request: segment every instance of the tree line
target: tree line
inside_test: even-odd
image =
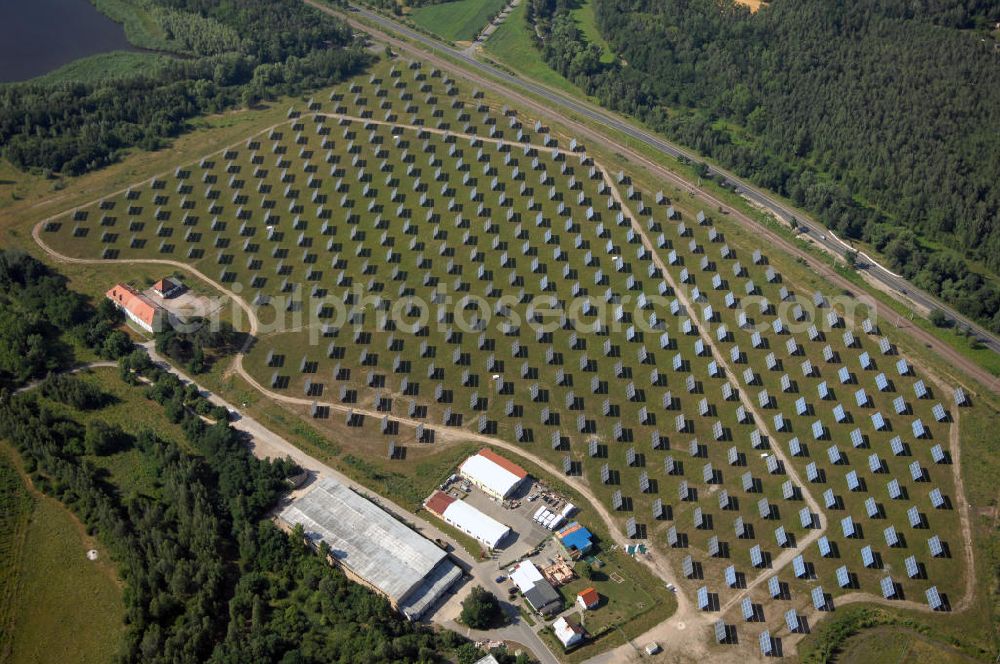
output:
[[[977,260],[993,273],[1000,271],[1000,63],[997,40],[986,29],[1000,18],[1000,5],[986,0],[939,0],[913,3],[900,0],[842,3],[813,0],[773,3],[755,14],[740,5],[703,0],[593,0],[598,27],[620,60],[604,65],[571,16],[566,0],[530,0],[527,15],[537,29],[540,51],[551,66],[608,107],[636,116],[654,129],[710,157],[749,180],[790,198],[846,238],[870,242],[888,257],[890,267],[996,331],[1000,331],[1000,289],[963,259]]]
[[[298,94],[337,82],[363,69],[371,60],[344,23],[301,2],[278,0],[148,0],[149,14],[167,38],[162,43],[179,56],[132,76],[92,82],[39,83],[29,82],[0,85],[0,141],[3,156],[20,169],[77,175],[109,165],[128,148],[157,149],[185,130],[190,118],[285,95]]]

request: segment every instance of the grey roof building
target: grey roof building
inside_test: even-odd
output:
[[[322,479],[310,490],[281,511],[279,518],[290,526],[302,524],[307,538],[316,546],[323,540],[327,543],[335,562],[354,580],[385,596],[393,606],[411,620],[419,619],[462,575],[461,570],[447,558],[446,552],[352,489],[332,479]]]
[[[547,582],[543,580],[537,582],[528,591],[524,592],[524,597],[532,607],[538,612],[544,615],[549,615],[558,612],[562,607],[562,599],[558,592]]]

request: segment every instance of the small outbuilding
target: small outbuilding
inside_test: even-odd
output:
[[[182,293],[186,289],[182,284],[168,277],[165,277],[155,283],[152,288],[153,292],[158,296],[165,299],[173,297]]]
[[[589,587],[577,593],[577,605],[586,610],[595,608],[600,603],[600,596],[594,587]]]

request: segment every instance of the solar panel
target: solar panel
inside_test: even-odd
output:
[[[868,456],[868,462],[869,468],[872,473],[879,473],[882,469],[883,463],[876,452]]]
[[[821,611],[826,609],[827,603],[825,594],[821,586],[817,586],[811,590],[811,597],[814,608]]]
[[[940,464],[946,462],[946,456],[941,445],[937,444],[930,448],[931,455],[934,462]]]
[[[871,568],[875,566],[876,562],[875,556],[873,551],[870,545],[864,547],[860,552],[863,565],[866,568]]]
[[[686,555],[682,561],[682,571],[683,575],[687,578],[691,578],[693,575],[693,569],[694,571],[692,555]]]
[[[821,440],[824,435],[823,423],[817,420],[812,424],[813,437],[817,440]]]
[[[804,560],[801,554],[794,558],[792,562],[793,566],[793,572],[796,578],[803,578],[807,575],[807,571]]]
[[[771,514],[771,506],[768,499],[765,497],[758,500],[757,505],[760,518],[765,519],[770,518]]]
[[[805,397],[799,397],[795,402],[795,406],[796,414],[801,416],[806,414],[808,410],[808,406]]]
[[[850,575],[846,566],[840,566],[836,571],[836,575],[838,584],[840,588],[846,588],[851,585]]]
[[[885,419],[881,412],[875,412],[871,417],[872,424],[876,431],[880,431],[888,427]]]
[[[835,494],[832,489],[828,489],[823,492],[824,505],[827,509],[831,509],[837,506],[838,500]]]
[[[887,378],[884,373],[880,373],[875,377],[876,386],[879,391],[886,391],[889,387],[889,382]]]
[[[709,607],[709,595],[707,587],[703,586],[696,590],[697,605],[700,610],[707,610]]]
[[[718,643],[724,642],[727,638],[727,629],[726,625],[723,620],[717,620],[714,624],[714,628],[715,638]]]
[[[785,614],[785,619],[786,625],[790,632],[797,632],[799,628],[799,618],[795,609],[789,609]]]
[[[880,580],[880,587],[884,598],[889,599],[895,597],[896,593],[896,587],[894,582],[891,577],[887,576]]]
[[[720,550],[718,538],[717,536],[713,536],[708,540],[707,547],[707,551],[710,556],[714,557],[718,555]]]
[[[909,466],[909,470],[911,475],[911,479],[915,481],[921,481],[924,477],[924,469],[920,465],[918,461],[913,461]]]
[[[920,574],[919,567],[915,557],[911,555],[904,560],[904,562],[908,578],[912,579],[917,578]]]
[[[891,525],[884,529],[884,537],[886,544],[890,547],[895,547],[900,544],[900,540],[897,532],[896,531],[895,527]]]
[[[755,569],[762,566],[764,561],[762,551],[760,545],[756,545],[750,549],[749,553],[751,564]]]
[[[861,489],[861,482],[859,476],[855,470],[851,470],[845,477],[848,489],[851,491],[856,491]]]
[[[733,588],[737,585],[737,577],[735,567],[734,565],[728,565],[724,570],[724,576],[725,582],[728,587]]]
[[[752,601],[748,596],[741,601],[741,610],[744,620],[749,621],[753,620],[755,615],[755,611],[753,606]]]
[[[794,499],[796,495],[796,487],[792,481],[793,480],[786,480],[782,485],[782,495],[784,499],[789,500]]]
[[[788,537],[786,532],[784,526],[780,526],[775,529],[774,533],[777,545],[780,547],[785,547],[788,543]]]
[[[936,557],[941,557],[944,553],[944,548],[939,536],[935,535],[928,539],[928,546],[931,556]]]
[[[893,400],[893,406],[895,413],[899,415],[904,414],[908,411],[908,406],[901,395]]]
[[[852,538],[856,535],[857,531],[853,519],[849,516],[845,516],[841,521],[841,525],[844,538]]]
[[[923,519],[921,514],[916,506],[911,506],[907,511],[907,517],[910,527],[914,528],[918,528],[922,525]]]
[[[932,506],[939,509],[945,507],[946,503],[940,489],[936,488],[930,492],[929,497]]]
[[[794,437],[788,441],[789,453],[793,456],[798,456],[803,455],[804,450],[797,437]]]
[[[830,556],[833,553],[831,545],[827,537],[823,535],[817,542],[818,548],[821,556],[825,558]]]
[[[890,498],[894,500],[902,499],[902,489],[897,479],[892,479],[887,485],[887,491]]]
[[[743,537],[746,532],[744,522],[742,517],[737,517],[734,521],[734,531],[737,537]]]
[[[901,456],[906,453],[906,448],[898,435],[890,440],[890,447],[892,451],[895,456]]]
[[[860,429],[856,428],[850,432],[850,439],[854,448],[859,448],[864,446],[865,442],[864,437]]]
[[[835,465],[841,463],[842,459],[842,455],[837,445],[835,444],[830,446],[827,450],[828,457],[830,461],[830,463]]]
[[[874,497],[870,497],[865,500],[864,504],[868,518],[875,518],[879,516],[880,512],[879,506]]]
[[[923,380],[922,379],[913,384],[913,390],[915,395],[918,399],[922,399],[928,395],[928,390]]]
[[[911,427],[913,435],[917,438],[923,438],[926,434],[926,429],[924,425],[920,419],[917,419],[912,422]]]
[[[810,462],[806,467],[805,471],[808,482],[816,482],[819,478],[819,471],[817,466],[815,462]]]
[[[929,607],[933,610],[938,610],[943,608],[943,601],[935,585],[925,591],[925,593]]]
[[[855,397],[856,405],[860,407],[864,407],[868,402],[869,398],[864,388],[859,388],[855,393]]]
[[[769,631],[763,631],[759,637],[759,644],[762,655],[769,656],[773,653],[773,646],[771,637]]]
[[[771,576],[768,581],[768,590],[771,597],[776,599],[781,596],[782,592],[780,582],[777,576]]]
[[[812,528],[814,520],[813,515],[809,507],[804,507],[799,510],[800,525],[804,528]]]

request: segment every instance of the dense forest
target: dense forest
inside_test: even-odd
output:
[[[3,156],[21,169],[31,168],[74,175],[102,167],[116,159],[126,148],[156,149],[184,130],[186,122],[193,117],[288,94],[296,94],[337,82],[365,67],[370,57],[354,41],[350,29],[341,22],[296,0],[147,0],[130,6],[155,26],[158,33],[148,44],[177,55],[138,75],[87,83],[47,83],[29,82],[0,85],[0,141]]]
[[[115,359],[131,351],[132,344],[127,335],[117,328],[123,320],[122,313],[109,301],[103,301],[96,307],[90,306],[85,297],[68,289],[65,279],[32,257],[18,251],[0,251],[0,389],[9,388],[29,380],[42,378],[50,371],[66,368],[73,362],[72,343],[87,347],[106,359]]]
[[[873,243],[895,270],[1000,332],[1000,288],[969,269],[962,256],[981,262],[991,271],[1000,272],[1000,50],[996,40],[985,28],[1000,20],[1000,4],[986,0],[869,0],[848,3],[823,0],[776,0],[756,14],[739,5],[711,0],[593,0],[599,29],[620,59],[606,66],[567,11],[575,4],[566,0],[529,0],[528,18],[539,28],[539,46],[548,64],[609,107],[639,117],[651,127],[711,157],[755,183],[785,195],[844,236]]]
[[[9,390],[27,380],[22,372],[0,390],[0,436],[16,447],[35,486],[65,503],[108,547],[124,583],[126,633],[119,662],[242,664],[246,662],[311,663],[315,662],[430,663],[453,657],[464,664],[482,655],[452,631],[436,632],[410,622],[393,612],[385,599],[352,582],[305,544],[301,532],[285,535],[267,515],[287,487],[286,478],[298,470],[289,460],[259,460],[251,454],[240,433],[228,425],[225,409],[215,409],[193,388],[152,364],[144,350],[119,346],[121,376],[182,428],[184,441],[167,440],[148,430],[133,437],[99,419],[105,400],[100,390],[74,376],[52,375],[37,390],[16,395]],[[29,295],[16,302],[20,315],[32,314],[49,327],[61,313],[47,302],[77,303],[72,317],[81,327],[68,333],[89,335],[96,348],[105,346],[98,340],[119,334],[113,326],[104,326],[78,295],[66,289],[64,280],[30,257],[0,251],[0,276],[5,284],[24,284]],[[127,451],[139,453],[143,470],[156,479],[152,495],[124,490],[89,458]],[[18,343],[19,328],[0,327],[0,347]],[[72,407],[57,411],[38,395]]]

